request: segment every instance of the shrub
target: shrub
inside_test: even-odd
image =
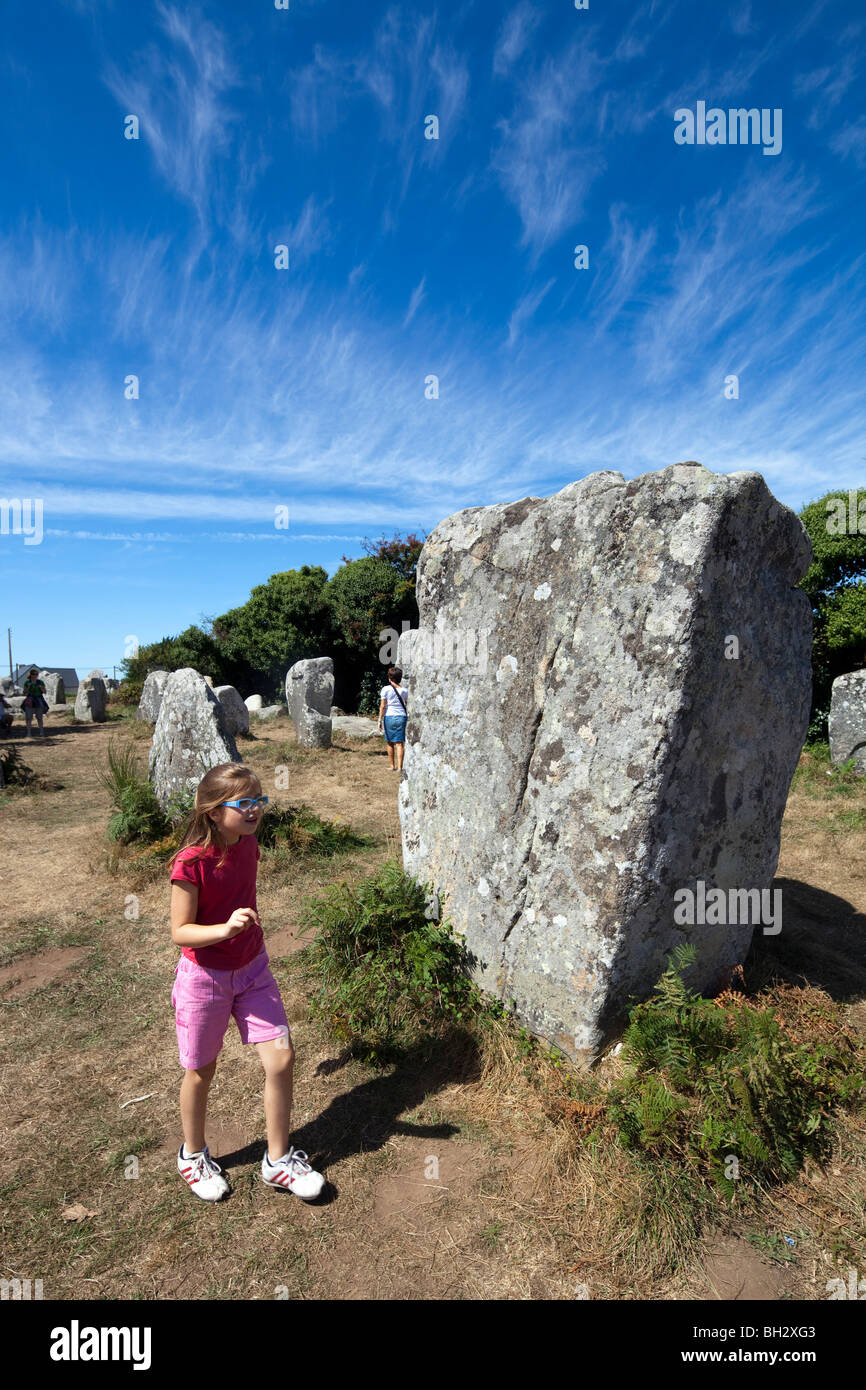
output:
[[[802,1037],[795,1037],[772,1008],[763,1007],[742,995],[727,994],[715,1000],[703,998],[686,987],[681,976],[696,955],[694,946],[680,945],[674,952],[651,1000],[632,1009],[622,1054],[631,1073],[610,1088],[607,1111],[625,1147],[687,1166],[699,1181],[709,1176],[729,1198],[741,1186],[787,1179],[797,1172],[806,1155],[821,1159],[828,1146],[831,1110],[853,1098],[865,1080],[853,1043],[839,1025],[811,1026]]]
[[[331,1033],[368,1061],[382,1062],[397,1054],[401,1048],[438,1034],[480,1006],[481,993],[468,976],[474,959],[452,932],[449,922],[434,923],[426,917],[427,889],[408,876],[397,863],[390,863],[352,888],[345,883],[331,887],[311,903],[304,924],[316,930],[315,940],[303,954],[303,966],[316,981],[310,1005],[312,1015],[323,1021]]]

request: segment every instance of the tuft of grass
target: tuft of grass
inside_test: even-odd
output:
[[[171,824],[159,804],[152,786],[139,770],[139,753],[134,741],[121,744],[112,737],[108,744],[107,767],[95,770],[98,782],[109,794],[114,811],[109,821],[107,834],[110,840],[127,845],[136,842],[152,842],[165,836]]]

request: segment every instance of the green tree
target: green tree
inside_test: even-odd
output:
[[[799,514],[812,542],[814,560],[800,584],[812,603],[814,625],[813,648],[813,697],[810,737],[826,739],[832,683],[838,675],[863,666],[866,661],[866,487],[854,492],[861,505],[849,506],[849,493],[836,489],[803,507]]]
[[[375,559],[383,561],[392,566],[400,577],[396,597],[401,603],[410,597],[414,600],[415,596],[417,563],[425,541],[412,533],[403,538],[395,533],[391,540],[387,540],[383,535],[378,541],[364,540],[363,545],[366,554]],[[417,624],[417,605],[413,620],[413,625]]]
[[[150,671],[161,670],[172,671],[189,667],[211,676],[216,684],[233,682],[233,673],[213,636],[196,625],[192,625],[180,634],[140,647],[136,656],[123,659],[122,666],[127,694],[131,702],[137,703],[145,678]]]
[[[281,691],[288,668],[298,660],[323,655],[330,642],[330,612],[325,596],[328,579],[326,571],[318,566],[304,566],[272,575],[266,583],[253,588],[248,601],[213,620],[213,633],[226,660],[242,671],[242,682],[250,691],[269,696]]]

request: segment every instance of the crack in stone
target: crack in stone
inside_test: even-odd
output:
[[[557,640],[544,671],[544,694],[530,733],[530,745],[523,769],[522,782],[516,802],[514,816],[524,812],[531,763],[535,753],[540,726],[546,705],[547,695],[547,678],[554,664],[563,640],[561,635]],[[527,864],[532,851],[536,828],[533,822],[527,841],[527,848],[516,871],[516,883],[515,896],[519,902],[501,940],[504,945],[523,912],[523,899],[526,892],[528,880]]]

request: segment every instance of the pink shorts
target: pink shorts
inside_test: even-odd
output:
[[[175,1015],[181,1066],[187,1070],[197,1070],[206,1066],[219,1055],[231,1015],[235,1018],[242,1043],[257,1043],[290,1036],[288,1022],[277,984],[270,970],[266,951],[262,950],[250,963],[235,971],[210,969],[182,955],[176,968],[172,999]]]

